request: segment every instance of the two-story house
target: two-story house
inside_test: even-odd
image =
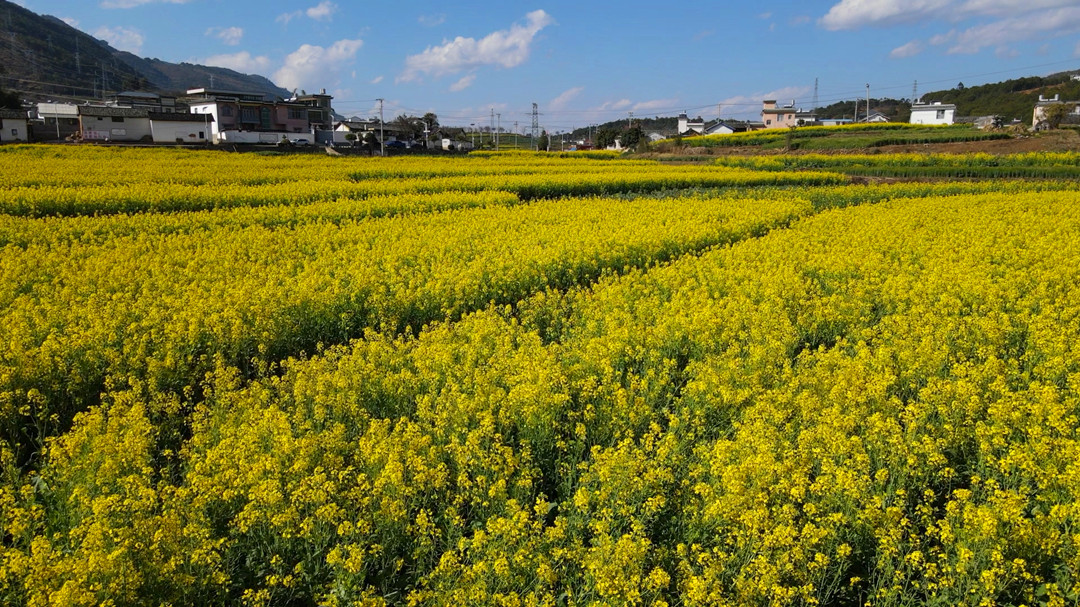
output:
[[[798,126],[811,125],[818,121],[815,113],[796,108],[793,100],[790,105],[779,107],[776,100],[764,100],[761,112],[761,121],[766,129],[775,128],[785,128]]]
[[[936,125],[949,125],[954,124],[956,108],[955,104],[945,104],[940,102],[924,103],[918,101],[912,104],[909,124]]]
[[[310,96],[315,99],[304,102],[297,100],[267,100],[262,94],[200,88],[187,90],[187,96],[183,100],[190,108],[192,114],[209,114],[212,118],[210,125],[211,139],[215,144],[225,140],[271,143],[289,135],[312,133],[314,128],[323,128],[322,116],[330,110],[312,110],[309,102],[325,103],[328,108],[331,97],[327,95]],[[312,111],[320,119],[316,123],[311,121]],[[256,135],[242,136],[238,133],[251,133]]]

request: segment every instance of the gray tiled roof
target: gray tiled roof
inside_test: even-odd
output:
[[[209,114],[201,114],[181,112],[160,112],[150,111],[146,113],[150,119],[154,121],[183,122],[203,123],[210,122],[214,122],[214,117]]]
[[[91,106],[79,106],[79,114],[83,116],[104,117],[124,117],[143,118],[147,117],[147,110],[139,108],[113,107]]]

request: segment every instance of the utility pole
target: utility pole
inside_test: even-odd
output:
[[[866,119],[868,123],[870,115],[869,113],[870,93],[870,86],[868,82],[866,85]]]
[[[917,80],[915,80],[913,84],[913,89],[912,93],[911,102],[913,104],[915,104],[918,98],[917,95]]]
[[[532,117],[531,134],[534,145],[534,151],[539,151],[538,145],[539,141],[538,136],[539,138],[538,106],[535,102],[532,105]]]
[[[632,129],[632,124],[633,112],[631,111],[629,112],[628,113],[628,129]]]
[[[812,104],[812,111],[816,111],[818,107],[819,100],[818,93],[818,78],[815,76],[814,92]]]
[[[380,127],[380,156],[385,157],[384,129],[383,128],[383,107],[384,99],[382,98],[376,99],[379,103]]]
[[[496,114],[497,117],[495,139],[495,147],[496,151],[499,151],[499,146],[501,126],[501,112]]]

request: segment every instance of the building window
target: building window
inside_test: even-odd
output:
[[[203,131],[199,131],[198,136],[198,137],[200,140],[204,140],[205,138],[205,132]]]
[[[258,113],[257,108],[251,107],[244,107],[241,109],[242,113],[242,121],[255,123],[259,122],[259,117]]]
[[[221,109],[222,116],[227,117],[233,117],[234,114],[233,107],[228,105],[224,105]]]
[[[944,119],[945,117],[945,111],[943,110],[937,110],[936,114],[936,118],[939,119]]]
[[[115,116],[111,118],[112,122],[120,123],[124,122],[124,117]]]
[[[304,110],[296,108],[288,108],[288,118],[291,120],[301,120],[306,118]]]

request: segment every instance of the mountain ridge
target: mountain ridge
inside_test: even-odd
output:
[[[214,88],[259,93],[271,97],[287,97],[291,93],[262,75],[240,73],[231,69],[183,62],[177,63],[142,57],[113,47],[106,42],[76,28],[53,15],[40,15],[7,0],[0,0],[0,26],[7,35],[0,37],[0,88],[15,91],[27,98],[71,98],[75,99],[104,98],[107,94],[130,90],[178,95],[193,87],[210,87],[212,78]]]

